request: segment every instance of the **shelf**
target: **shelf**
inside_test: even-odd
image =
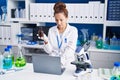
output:
[[[120,21],[106,21],[105,24],[107,26],[120,26]]]
[[[37,49],[42,48],[45,46],[43,45],[38,45],[40,44],[32,45],[21,44],[22,47],[27,48],[39,48]]]
[[[115,50],[103,49],[97,49],[96,47],[90,46],[88,50],[89,51],[98,52],[102,52],[115,53],[120,53],[120,50]]]
[[[36,1],[34,0],[8,0],[7,8],[8,16],[8,21],[29,21],[29,7],[30,3],[34,3]]]
[[[21,44],[0,44],[2,46],[12,45],[13,46],[18,46],[19,45],[25,48],[39,48],[37,49],[42,48],[45,46],[43,45],[38,45],[40,44],[33,45]]]
[[[9,22],[0,22],[0,26],[3,25],[11,25],[11,23]]]
[[[11,21],[30,21],[28,19],[24,18],[11,18],[10,22]]]

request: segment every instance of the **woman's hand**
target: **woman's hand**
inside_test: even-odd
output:
[[[43,40],[46,45],[48,42],[48,37],[44,34],[43,30],[40,29],[38,32],[37,37],[38,35],[38,38]]]

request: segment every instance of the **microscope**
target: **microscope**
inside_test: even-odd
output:
[[[91,62],[89,58],[89,56],[87,52],[87,50],[89,47],[89,43],[88,42],[86,43],[82,46],[78,46],[75,52],[75,61],[74,61],[70,63],[76,66],[76,69],[74,73],[74,76],[77,77],[80,75],[85,75],[83,74],[92,72],[92,66]]]

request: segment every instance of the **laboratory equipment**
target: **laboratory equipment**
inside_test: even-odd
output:
[[[43,37],[44,32],[43,31],[41,26],[40,29],[39,28],[38,33],[39,37]]]
[[[3,63],[3,69],[8,69],[12,68],[12,58],[8,48],[5,48],[3,56],[4,56]]]
[[[103,43],[102,38],[100,35],[97,41],[96,39],[96,46],[99,50],[100,49],[103,47]]]
[[[92,66],[91,62],[89,58],[89,56],[86,51],[87,47],[86,49],[85,45],[89,46],[87,45],[89,44],[84,44],[84,46],[80,46],[76,49],[75,56],[75,61],[74,61],[70,63],[76,66],[76,69],[74,73],[74,76],[79,77],[77,76],[82,75],[89,72],[92,72]]]
[[[1,6],[2,12],[2,21],[6,21],[7,17],[7,10],[6,6]]]
[[[15,61],[15,67],[19,68],[23,68],[26,64],[26,60],[23,55],[22,53],[22,49],[20,45],[18,45],[19,51],[18,49],[18,54]]]
[[[110,80],[120,80],[120,62],[114,62],[114,66],[112,72],[112,76],[111,76]]]
[[[81,29],[81,31],[83,35],[83,44],[89,40],[88,29]]]
[[[3,60],[4,58],[1,52],[0,53],[0,75],[5,74],[5,72],[3,70]]]
[[[14,64],[14,55],[12,49],[12,45],[8,45],[7,48],[8,48],[12,58],[12,64]]]
[[[22,34],[18,34],[16,35],[18,38],[18,44],[21,44],[22,42],[21,38],[25,35]]]

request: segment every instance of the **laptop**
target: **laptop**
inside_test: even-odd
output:
[[[60,57],[50,56],[46,54],[33,54],[32,56],[33,68],[34,72],[40,73],[44,73],[51,74],[60,75],[64,72],[65,68],[62,68],[61,65],[61,58]]]

